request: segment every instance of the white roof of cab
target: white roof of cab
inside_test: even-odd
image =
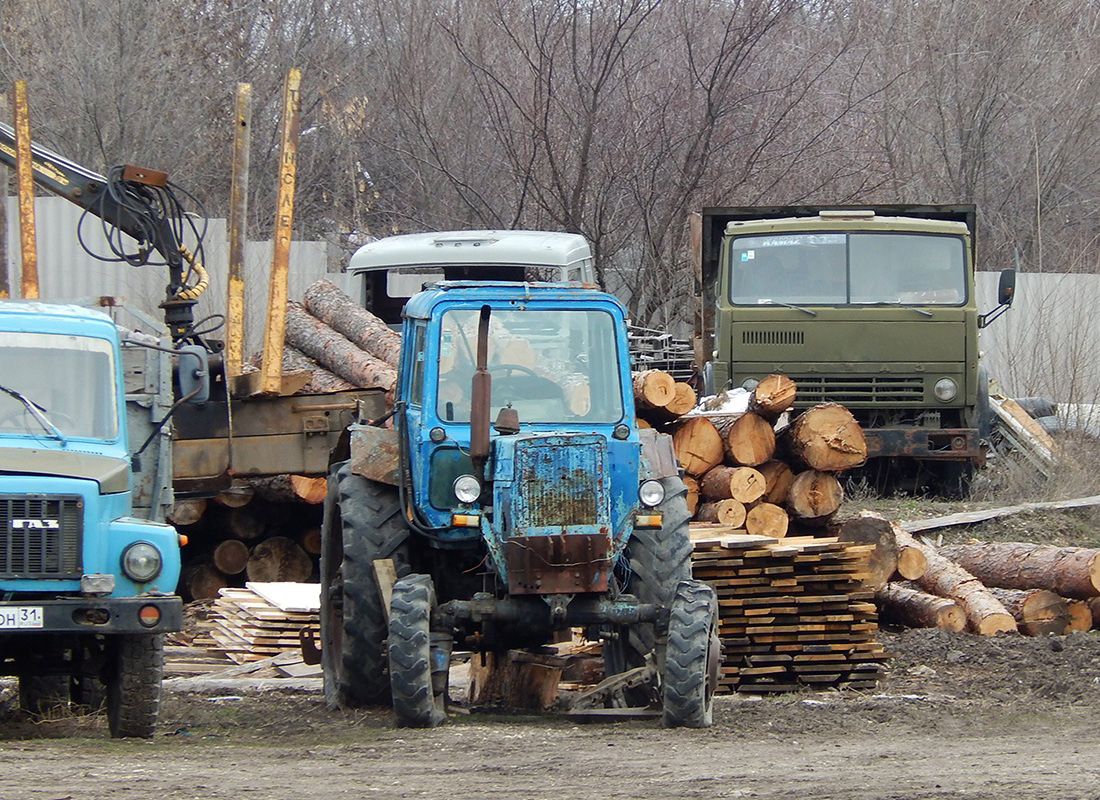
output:
[[[520,230],[466,230],[399,235],[383,238],[360,247],[349,260],[348,271],[357,272],[402,267],[441,265],[507,265],[562,268],[590,268],[593,260],[588,242],[582,235],[570,233]]]

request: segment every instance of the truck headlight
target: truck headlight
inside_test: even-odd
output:
[[[453,491],[456,498],[459,502],[468,504],[476,502],[481,493],[481,484],[475,476],[468,474],[464,474],[456,478],[453,484]]]
[[[958,389],[957,384],[953,379],[947,378],[941,378],[934,386],[934,393],[937,399],[943,402],[949,402],[957,397]]]
[[[123,551],[121,561],[122,569],[126,576],[137,583],[146,583],[158,575],[162,567],[162,558],[158,549],[148,542],[137,542],[130,545]]]
[[[665,498],[665,490],[663,485],[657,480],[647,480],[640,485],[638,494],[640,502],[645,506],[651,508],[658,506]]]

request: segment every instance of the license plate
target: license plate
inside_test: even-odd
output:
[[[16,607],[0,607],[0,630],[11,629],[34,629],[43,627],[43,607],[29,606],[18,606]]]

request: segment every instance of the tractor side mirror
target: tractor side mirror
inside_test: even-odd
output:
[[[1016,280],[1016,274],[1015,269],[1008,268],[1001,271],[1000,275],[998,291],[998,304],[1006,306],[1011,306],[1013,300]]]

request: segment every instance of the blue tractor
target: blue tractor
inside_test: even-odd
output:
[[[624,309],[613,296],[579,284],[441,281],[411,297],[403,308],[401,361],[391,421],[352,425],[344,459],[333,465],[325,509],[322,563],[322,653],[327,701],[340,706],[392,704],[400,725],[434,727],[445,719],[446,667],[452,647],[487,652],[542,646],[564,630],[580,628],[602,642],[607,675],[642,675],[642,682],[626,680],[605,702],[619,706],[659,703],[666,726],[708,726],[719,664],[715,596],[712,588],[691,579],[686,493],[668,436],[639,428],[634,411]],[[378,579],[391,564],[397,576],[387,608],[388,581]]]

